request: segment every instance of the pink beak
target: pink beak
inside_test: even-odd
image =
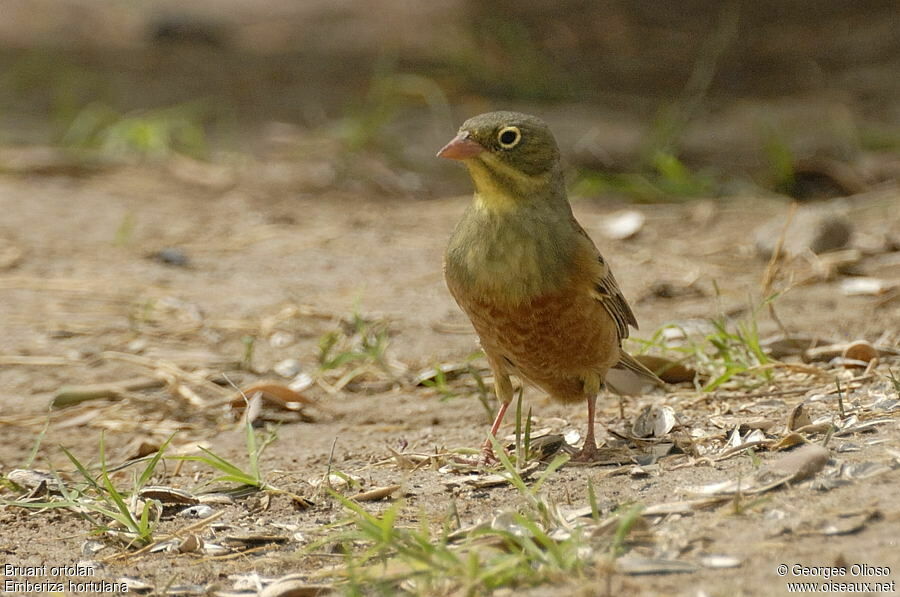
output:
[[[437,157],[458,160],[464,160],[475,157],[485,150],[483,146],[468,137],[468,132],[461,131],[456,137],[447,144],[437,153]]]

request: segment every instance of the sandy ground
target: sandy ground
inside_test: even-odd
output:
[[[435,364],[464,361],[477,347],[476,339],[444,287],[440,270],[443,246],[468,197],[419,200],[348,191],[297,192],[260,186],[244,175],[221,187],[186,179],[165,166],[116,167],[87,177],[14,175],[0,176],[0,252],[6,256],[0,274],[0,473],[25,466],[45,422],[50,422],[31,469],[72,471],[60,445],[95,465],[102,433],[111,464],[134,456],[136,440],[157,444],[175,430],[174,447],[203,442],[218,454],[244,462],[244,436],[227,406],[228,385],[216,390],[181,376],[185,371],[215,379],[223,373],[241,387],[262,380],[286,383],[272,368],[285,359],[297,359],[301,370],[316,377],[320,339],[356,312],[387,324],[389,360],[397,383],[372,375],[331,394],[317,384],[303,392],[322,406],[305,406],[302,420],[288,411],[261,463],[268,479],[280,488],[310,498],[315,505],[302,510],[284,495],[254,496],[212,506],[222,518],[202,533],[245,532],[287,534],[291,540],[227,557],[198,553],[149,553],[119,558],[120,548],[89,551],[90,525],[72,513],[0,506],[0,562],[17,566],[89,563],[96,579],[136,578],[158,591],[233,590],[241,575],[278,576],[293,572],[309,575],[340,558],[300,555],[299,548],[347,513],[309,483],[333,469],[361,477],[363,489],[399,483],[406,495],[401,522],[441,524],[454,502],[463,526],[519,506],[521,498],[512,487],[447,489],[452,475],[430,467],[403,471],[390,452],[423,453],[479,445],[487,429],[487,414],[462,381],[451,399],[409,382],[417,371]],[[745,595],[786,595],[788,581],[825,582],[823,576],[778,576],[778,564],[820,566],[863,564],[890,568],[886,577],[846,577],[841,581],[900,582],[900,469],[900,421],[887,369],[900,370],[896,357],[886,356],[869,377],[853,382],[861,373],[820,364],[822,376],[779,370],[772,382],[751,389],[732,386],[707,394],[685,384],[625,402],[623,422],[616,397],[603,397],[600,422],[625,431],[646,404],[672,406],[684,435],[700,429],[717,454],[735,423],[762,416],[777,422],[766,437],[780,440],[790,410],[804,400],[815,416],[836,416],[835,375],[846,381],[846,407],[859,409],[860,419],[880,421],[869,429],[830,439],[831,460],[813,480],[687,512],[646,518],[645,537],[630,545],[630,554],[681,560],[697,565],[695,572],[639,575],[592,565],[582,574],[519,591],[524,594]],[[753,229],[789,210],[781,199],[746,198],[636,207],[647,221],[635,238],[615,242],[604,235],[604,223],[626,206],[596,198],[575,201],[575,213],[608,258],[641,323],[637,338],[649,339],[662,325],[708,319],[724,313],[735,319],[748,318],[759,303],[765,262],[754,253]],[[626,466],[564,467],[545,482],[547,499],[572,507],[585,506],[589,479],[604,515],[631,502],[650,506],[691,498],[687,488],[746,477],[785,455],[770,448],[717,461],[675,453],[642,471]],[[900,301],[892,294],[848,296],[841,289],[846,276],[817,277],[811,261],[800,258],[783,267],[775,288],[792,287],[775,301],[778,316],[789,330],[838,342],[860,339],[900,349]],[[900,230],[900,196],[889,190],[833,203],[851,219],[862,254],[853,266],[858,273],[896,283],[900,278],[900,258],[881,241]],[[170,362],[168,385],[49,411],[47,407],[61,387],[160,376]],[[530,388],[524,398],[534,410],[536,428],[583,432],[585,412],[552,403]],[[153,482],[192,491],[214,475],[208,467],[167,463]],[[183,267],[153,257],[166,247],[180,250],[189,260]],[[757,315],[762,337],[779,332],[764,308]],[[880,469],[870,476],[840,473],[864,463]],[[191,522],[167,515],[160,526],[170,532]],[[724,555],[729,567],[703,566],[708,555]],[[132,483],[130,469],[112,476],[122,488]],[[247,336],[256,338],[248,367],[245,352]],[[365,504],[371,511],[382,512],[391,500]],[[817,489],[815,479],[844,479]],[[6,501],[19,495],[9,487],[0,493]],[[825,434],[810,433],[807,439],[821,445]]]

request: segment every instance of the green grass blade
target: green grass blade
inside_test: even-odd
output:
[[[22,468],[27,469],[31,468],[36,458],[41,445],[45,437],[50,425],[49,416],[42,429],[38,435],[26,460],[24,463]]]
[[[499,459],[502,465],[508,474],[510,481],[517,490],[524,496],[532,498],[527,486],[510,460],[504,449],[493,435],[489,435],[488,437],[492,445],[495,456]]]
[[[88,484],[93,488],[100,493],[104,492],[103,488],[98,484],[92,475],[68,449],[60,445],[60,448],[73,464]]]
[[[168,446],[176,434],[172,433],[159,448],[156,453],[144,469],[138,479],[137,484],[137,488],[143,488],[152,477],[156,467],[160,461]]]
[[[515,443],[516,465],[519,470],[525,466],[525,450],[523,450],[522,441],[522,399],[523,393],[521,387],[517,396],[515,417],[516,421],[515,426]]]

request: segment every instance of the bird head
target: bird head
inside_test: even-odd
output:
[[[540,118],[520,113],[501,111],[476,116],[463,123],[455,137],[437,153],[438,157],[459,160],[465,163],[475,184],[477,196],[488,205],[496,207],[520,203],[525,200],[538,199],[547,192],[561,186],[561,177],[559,173],[559,148],[549,128]]]

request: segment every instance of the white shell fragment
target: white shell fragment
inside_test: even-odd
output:
[[[652,405],[645,408],[637,417],[632,427],[632,432],[635,437],[643,438],[650,437],[663,437],[673,429],[677,422],[674,408],[667,406]]]
[[[622,240],[630,238],[636,235],[642,228],[646,220],[644,214],[635,210],[624,210],[611,215],[607,217],[603,224],[602,230],[605,236],[614,240]]]
[[[87,540],[82,544],[81,551],[82,555],[88,557],[92,557],[104,549],[108,547],[108,545],[100,541],[94,540]]]
[[[272,333],[269,339],[269,344],[275,348],[282,348],[292,345],[296,340],[295,335],[289,332],[279,330]]]
[[[290,379],[295,377],[301,372],[302,366],[299,360],[295,359],[286,359],[279,362],[273,366],[273,371],[278,375],[284,378]]]
[[[717,554],[706,554],[698,557],[698,562],[703,566],[707,568],[718,569],[739,567],[742,563],[742,560],[733,556]]]
[[[576,445],[580,442],[581,438],[581,433],[576,430],[569,430],[564,434],[563,438],[566,443],[570,445]]]
[[[288,385],[288,388],[293,391],[299,393],[313,385],[313,377],[307,373],[298,373]]]
[[[891,284],[884,280],[875,278],[863,277],[855,277],[842,280],[841,285],[841,289],[844,295],[849,296],[877,296],[882,294],[891,288]]]
[[[787,424],[787,428],[790,432],[810,425],[812,422],[808,411],[805,407],[803,402],[799,402],[789,413]]]
[[[117,583],[125,584],[128,588],[128,592],[145,593],[152,591],[154,586],[139,579],[132,577],[124,577],[124,576],[117,579]]]
[[[206,519],[214,513],[214,509],[206,504],[193,505],[182,510],[178,514],[179,517],[195,519]]]
[[[52,492],[58,492],[60,488],[59,478],[49,472],[27,469],[14,469],[7,474],[7,479],[12,482],[24,488],[32,490],[43,488]]]

